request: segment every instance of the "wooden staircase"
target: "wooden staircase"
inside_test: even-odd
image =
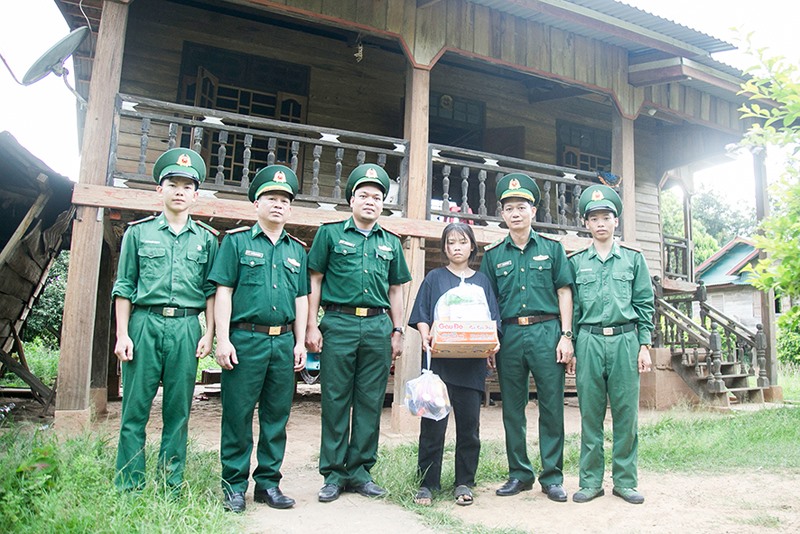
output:
[[[721,407],[729,407],[734,404],[764,403],[764,390],[770,386],[766,371],[766,359],[767,339],[760,323],[755,333],[708,304],[706,297],[705,288],[702,284],[692,293],[681,292],[664,295],[657,278],[653,278],[656,289],[656,335],[655,346],[669,347],[672,355],[671,360],[672,368],[698,396],[705,404]],[[695,302],[699,303],[700,317],[699,322],[692,318],[692,307]]]

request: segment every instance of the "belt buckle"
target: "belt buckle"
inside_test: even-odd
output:
[[[176,312],[178,308],[172,307],[163,307],[162,310],[162,316],[167,317],[175,317]]]
[[[525,317],[519,317],[518,320],[518,324],[521,325],[526,326],[532,324],[530,323],[531,317],[527,316],[523,316]]]
[[[268,330],[268,335],[272,336],[276,336],[281,334],[281,327],[279,326],[270,326]]]
[[[603,335],[606,336],[610,336],[614,335],[614,327],[603,327],[602,332]]]
[[[361,317],[367,317],[369,309],[368,308],[356,307],[355,310],[355,315]]]

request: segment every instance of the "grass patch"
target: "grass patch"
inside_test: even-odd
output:
[[[777,471],[800,468],[800,408],[781,408],[739,413],[696,413],[679,411],[666,415],[661,421],[639,426],[639,469],[643,471],[685,473],[741,471],[743,467],[748,470]],[[418,514],[426,525],[434,528],[457,532],[496,534],[518,532],[510,529],[491,529],[478,525],[468,525],[439,507],[421,507],[412,503],[419,484],[417,474],[417,444],[403,444],[380,448],[377,465],[371,470],[375,480],[389,490],[388,500]],[[476,481],[479,486],[499,484],[507,478],[507,463],[504,445],[498,441],[483,441]],[[435,501],[450,501],[454,474],[454,442],[449,442],[444,451],[442,478],[443,491],[434,495]],[[566,437],[564,455],[564,471],[573,475],[578,473],[580,447],[580,434],[571,434]],[[779,529],[779,519],[769,516],[758,516],[747,520],[747,524]],[[610,474],[612,433],[606,430],[606,472]],[[529,456],[538,462],[538,442],[529,442]]]
[[[763,528],[768,528],[777,529],[781,527],[781,523],[780,519],[774,516],[764,515],[760,515],[752,518],[749,518],[742,521],[743,524],[750,525]]]
[[[746,467],[750,469],[778,470],[800,468],[800,449],[796,445],[800,438],[800,409],[784,408],[780,409],[766,409],[755,412],[704,415],[696,419],[678,420],[668,417],[656,423],[640,427],[639,438],[639,469],[662,472],[696,472],[723,471]]]
[[[189,448],[185,483],[180,497],[174,498],[151,476],[146,488],[140,493],[121,494],[112,486],[116,449],[104,438],[89,434],[60,442],[50,434],[19,427],[11,428],[0,428],[0,532],[38,533],[51,532],[239,532],[243,526],[240,519],[224,512],[221,507],[220,468],[217,454]],[[157,448],[149,445],[146,450],[148,467],[156,465]]]
[[[784,399],[788,401],[796,402],[800,402],[800,364],[794,363],[778,362],[778,384],[782,387]]]

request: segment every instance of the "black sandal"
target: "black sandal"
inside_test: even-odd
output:
[[[432,506],[432,502],[433,498],[431,490],[425,486],[419,488],[417,493],[414,499],[414,503],[418,505],[427,507]]]
[[[467,506],[472,504],[474,499],[471,491],[469,487],[465,485],[458,485],[454,491],[455,503],[460,506]]]

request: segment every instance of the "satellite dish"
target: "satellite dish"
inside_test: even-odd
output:
[[[22,82],[23,85],[30,85],[42,79],[52,72],[58,76],[63,76],[69,73],[64,67],[64,63],[74,52],[86,37],[90,31],[88,27],[84,26],[73,31],[60,40],[44,53],[30,68],[23,77]]]
[[[36,60],[26,73],[21,82],[16,77],[5,59],[0,54],[0,58],[3,62],[15,81],[21,85],[28,86],[42,79],[52,72],[62,78],[66,86],[75,96],[83,107],[87,102],[69,83],[67,76],[69,72],[64,66],[65,61],[73,54],[90,32],[90,28],[86,25],[73,31],[61,39]]]

